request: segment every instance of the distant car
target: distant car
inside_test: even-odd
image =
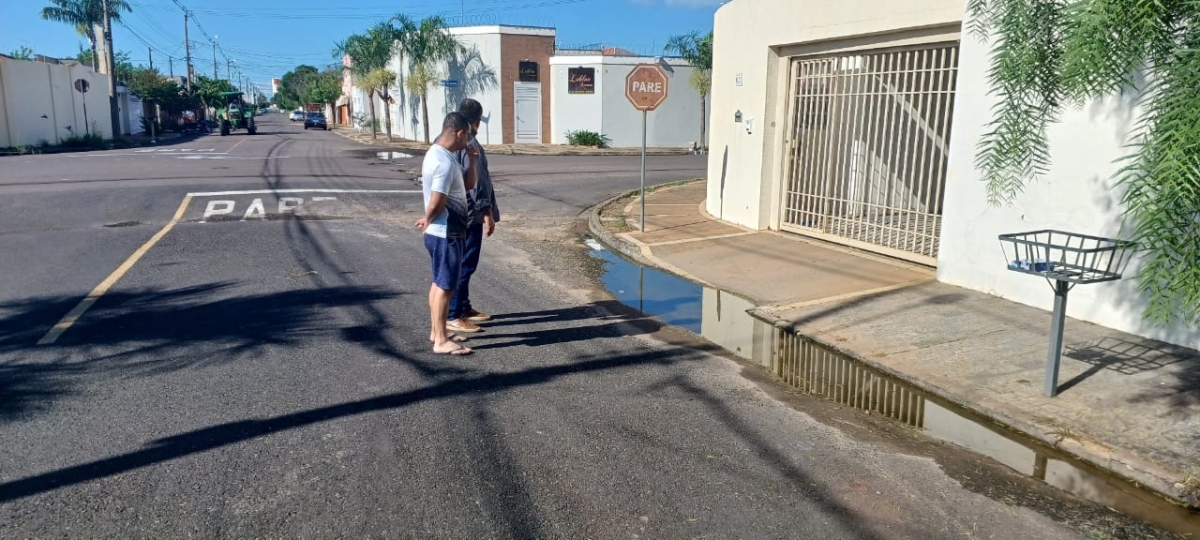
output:
[[[305,114],[301,111],[293,111],[290,116],[290,120],[293,122],[305,120]]]
[[[324,130],[328,130],[325,117],[322,113],[309,112],[304,118],[304,127],[306,130],[310,128],[319,128]]]

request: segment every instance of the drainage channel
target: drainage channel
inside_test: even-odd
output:
[[[1079,497],[1103,505],[1134,518],[1187,537],[1200,538],[1200,516],[1130,482],[1082,462],[1019,433],[1013,432],[869,367],[856,360],[805,337],[773,326],[748,314],[756,305],[736,295],[706,287],[653,268],[644,267],[604,248],[592,238],[587,240],[591,256],[601,261],[604,269],[601,280],[606,289],[624,304],[672,326],[682,327],[765,369],[785,384],[803,393],[898,421],[929,435],[986,456],[1022,474]]]

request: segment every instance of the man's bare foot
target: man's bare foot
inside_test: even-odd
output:
[[[453,341],[448,340],[442,343],[435,343],[433,346],[433,352],[439,354],[457,356],[465,356],[473,353],[473,350],[458,344]]]
[[[454,342],[461,343],[466,342],[469,338],[453,333],[448,333],[447,338]],[[435,342],[436,340],[432,333],[429,338],[430,342]]]

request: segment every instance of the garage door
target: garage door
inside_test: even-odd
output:
[[[827,239],[930,265],[936,265],[958,58],[958,43],[913,48],[859,52],[832,56],[795,58],[792,63],[788,130],[785,134],[785,185],[780,215],[780,229]]]

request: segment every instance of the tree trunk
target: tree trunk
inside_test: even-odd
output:
[[[386,94],[381,95],[383,103],[385,115],[386,134],[388,142],[392,142],[392,126],[390,112],[390,105],[389,101],[390,95]]]
[[[376,127],[377,120],[375,108],[374,97],[374,92],[372,91],[369,95],[370,108],[371,114],[371,121],[372,139],[375,140],[377,139],[377,132]]]
[[[700,102],[701,118],[700,127],[700,139],[698,143],[699,148],[703,149],[707,147],[705,140],[706,132],[706,95],[700,95]]]
[[[429,118],[427,104],[427,90],[421,93],[421,101],[424,130],[425,141],[427,144],[431,142],[430,137],[430,131]]]
[[[97,40],[95,36],[90,36],[90,40],[92,56],[92,65],[93,71],[98,73],[98,49]]]

